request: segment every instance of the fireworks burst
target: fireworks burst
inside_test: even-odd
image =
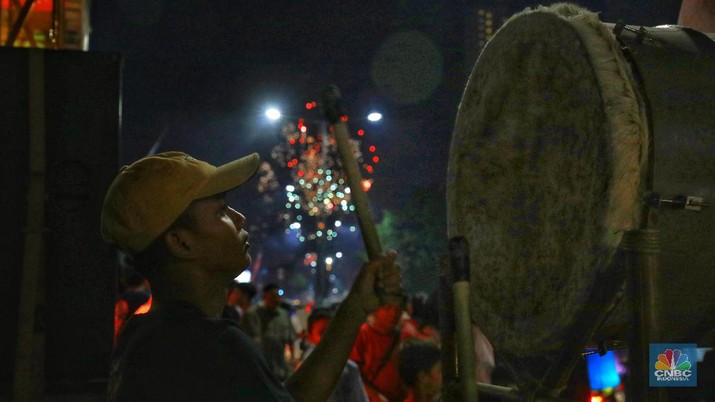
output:
[[[329,134],[327,123],[321,122],[313,123],[301,118],[295,123],[287,123],[281,130],[282,142],[274,147],[271,152],[271,157],[281,169],[288,169],[289,183],[282,187],[278,182],[277,176],[268,162],[260,167],[258,188],[264,198],[264,202],[271,203],[284,197],[285,207],[282,217],[287,233],[293,233],[301,242],[322,238],[329,241],[335,238],[342,230],[355,231],[355,226],[343,224],[355,208],[351,201],[351,192],[346,175],[339,157],[334,137]],[[362,170],[364,191],[369,190],[374,182],[372,177],[374,166],[379,160],[375,146],[369,146],[368,151],[371,159],[367,163],[361,148],[361,141],[351,139],[351,148]],[[277,194],[281,187],[285,190],[280,198]],[[364,136],[364,130],[358,130],[358,136]]]

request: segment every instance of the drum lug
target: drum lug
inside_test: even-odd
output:
[[[649,201],[649,205],[656,208],[665,207],[669,207],[675,209],[681,209],[693,211],[701,211],[703,207],[711,206],[705,202],[703,197],[692,196],[679,194],[672,197],[671,199],[663,198],[660,193],[651,193]]]
[[[635,42],[639,44],[643,42],[646,37],[648,37],[648,31],[642,26],[638,29],[631,28],[622,21],[618,21],[614,26],[612,30],[613,33],[616,38],[621,39],[621,35],[624,30],[632,33],[636,35]]]

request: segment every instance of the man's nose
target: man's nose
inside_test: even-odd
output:
[[[234,223],[238,228],[242,228],[245,223],[246,219],[244,215],[234,209],[230,207],[228,207],[230,217]]]

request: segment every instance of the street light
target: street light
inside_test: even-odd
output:
[[[269,120],[273,122],[277,121],[283,117],[281,110],[274,106],[270,106],[265,110],[264,114]],[[373,110],[364,118],[373,123],[381,121],[384,115],[381,112]],[[311,102],[305,105],[308,110],[318,107],[317,106],[316,102]]]
[[[265,115],[268,119],[272,121],[276,121],[282,117],[282,113],[277,108],[271,107],[272,108],[268,108],[265,112]]]
[[[376,122],[381,120],[383,116],[382,115],[381,113],[377,112],[372,112],[368,114],[367,119],[372,122]]]

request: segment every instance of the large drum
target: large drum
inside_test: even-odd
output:
[[[643,212],[656,211],[661,253],[656,288],[658,312],[662,320],[662,342],[697,342],[715,323],[715,208],[666,208],[683,204],[656,201],[676,199],[678,195],[702,197],[705,204],[715,201],[715,43],[709,35],[676,26],[645,28],[600,23],[596,13],[566,4],[523,11],[507,21],[483,50],[469,78],[458,112],[450,152],[447,193],[449,236],[464,236],[469,243],[471,266],[471,315],[473,323],[482,328],[498,352],[512,360],[534,361],[562,349],[574,332],[605,306],[593,306],[600,292],[609,292],[621,282],[612,260],[626,231],[638,229],[644,222]],[[541,370],[548,365],[534,362],[530,370]],[[615,326],[627,327],[627,322],[617,322]]]

